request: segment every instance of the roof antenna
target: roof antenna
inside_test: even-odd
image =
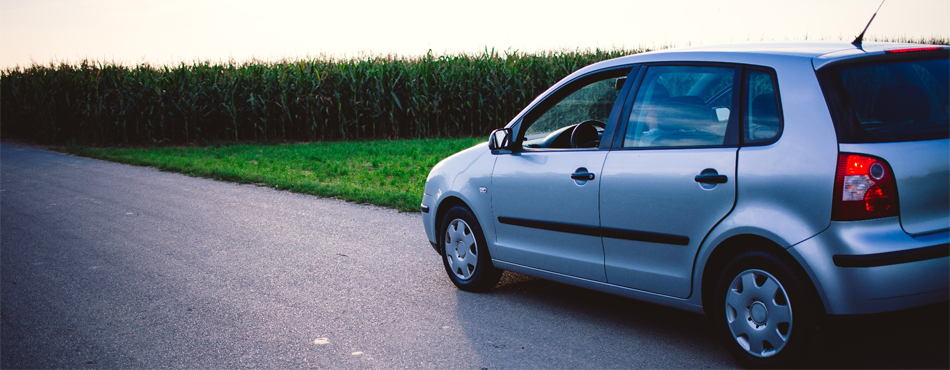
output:
[[[868,28],[883,4],[885,0],[882,0],[882,2],[877,9],[860,35],[858,35],[852,43],[853,45],[858,46],[860,47],[863,41],[863,38],[865,33]]]

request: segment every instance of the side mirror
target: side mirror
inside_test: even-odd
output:
[[[512,147],[513,147],[511,139],[513,136],[511,128],[503,128],[495,130],[490,134],[489,141],[489,148],[493,154],[506,154],[511,153]]]

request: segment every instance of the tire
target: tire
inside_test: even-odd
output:
[[[761,250],[754,250],[741,253],[728,263],[717,283],[713,316],[717,329],[729,351],[742,366],[753,368],[790,368],[800,360],[817,330],[822,313],[820,302],[807,277],[794,263],[785,257]]]
[[[477,292],[488,291],[497,284],[501,276],[502,271],[493,267],[482,229],[472,213],[466,208],[459,206],[455,206],[446,213],[440,229],[440,248],[443,264],[450,279],[458,288],[467,291]]]

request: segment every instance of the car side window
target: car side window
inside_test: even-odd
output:
[[[524,130],[524,138],[523,147],[529,149],[593,148],[598,146],[610,114],[618,97],[626,77],[625,71],[619,71],[584,80],[573,86],[568,86],[551,96],[546,108],[539,106],[539,111],[533,114],[536,119],[525,121],[528,125]]]
[[[735,68],[729,67],[685,66],[654,66],[647,70],[637,94],[632,108],[623,143],[623,148],[666,148],[722,146],[724,142],[730,116],[733,110],[732,92]]]
[[[778,107],[779,98],[775,86],[774,79],[771,74],[756,70],[746,69],[744,78],[746,87],[744,121],[742,126],[744,144],[753,144],[769,142],[775,138],[781,130],[781,119]]]

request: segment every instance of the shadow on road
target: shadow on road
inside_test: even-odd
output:
[[[950,368],[950,305],[945,303],[887,314],[839,318],[832,319],[829,325],[829,333],[803,365],[815,368],[923,368],[927,369]]]
[[[458,291],[459,317],[480,356],[504,367],[688,368],[709,367],[720,368],[737,366],[717,337],[713,326],[705,316],[509,272],[505,273],[498,286],[487,294],[474,294]],[[838,318],[825,330],[822,338],[800,365],[806,368],[948,368],[950,364],[950,323],[947,304],[943,304],[886,315]],[[537,357],[542,363],[518,362],[530,359],[505,352],[513,347],[525,355],[532,346],[545,348]],[[535,328],[553,328],[554,332],[537,332]],[[583,336],[587,332],[600,333],[598,337]]]
[[[488,293],[475,294],[457,291],[459,319],[479,356],[494,368],[732,368],[737,366],[716,338],[713,328],[705,317],[701,315],[505,271],[500,285]]]

